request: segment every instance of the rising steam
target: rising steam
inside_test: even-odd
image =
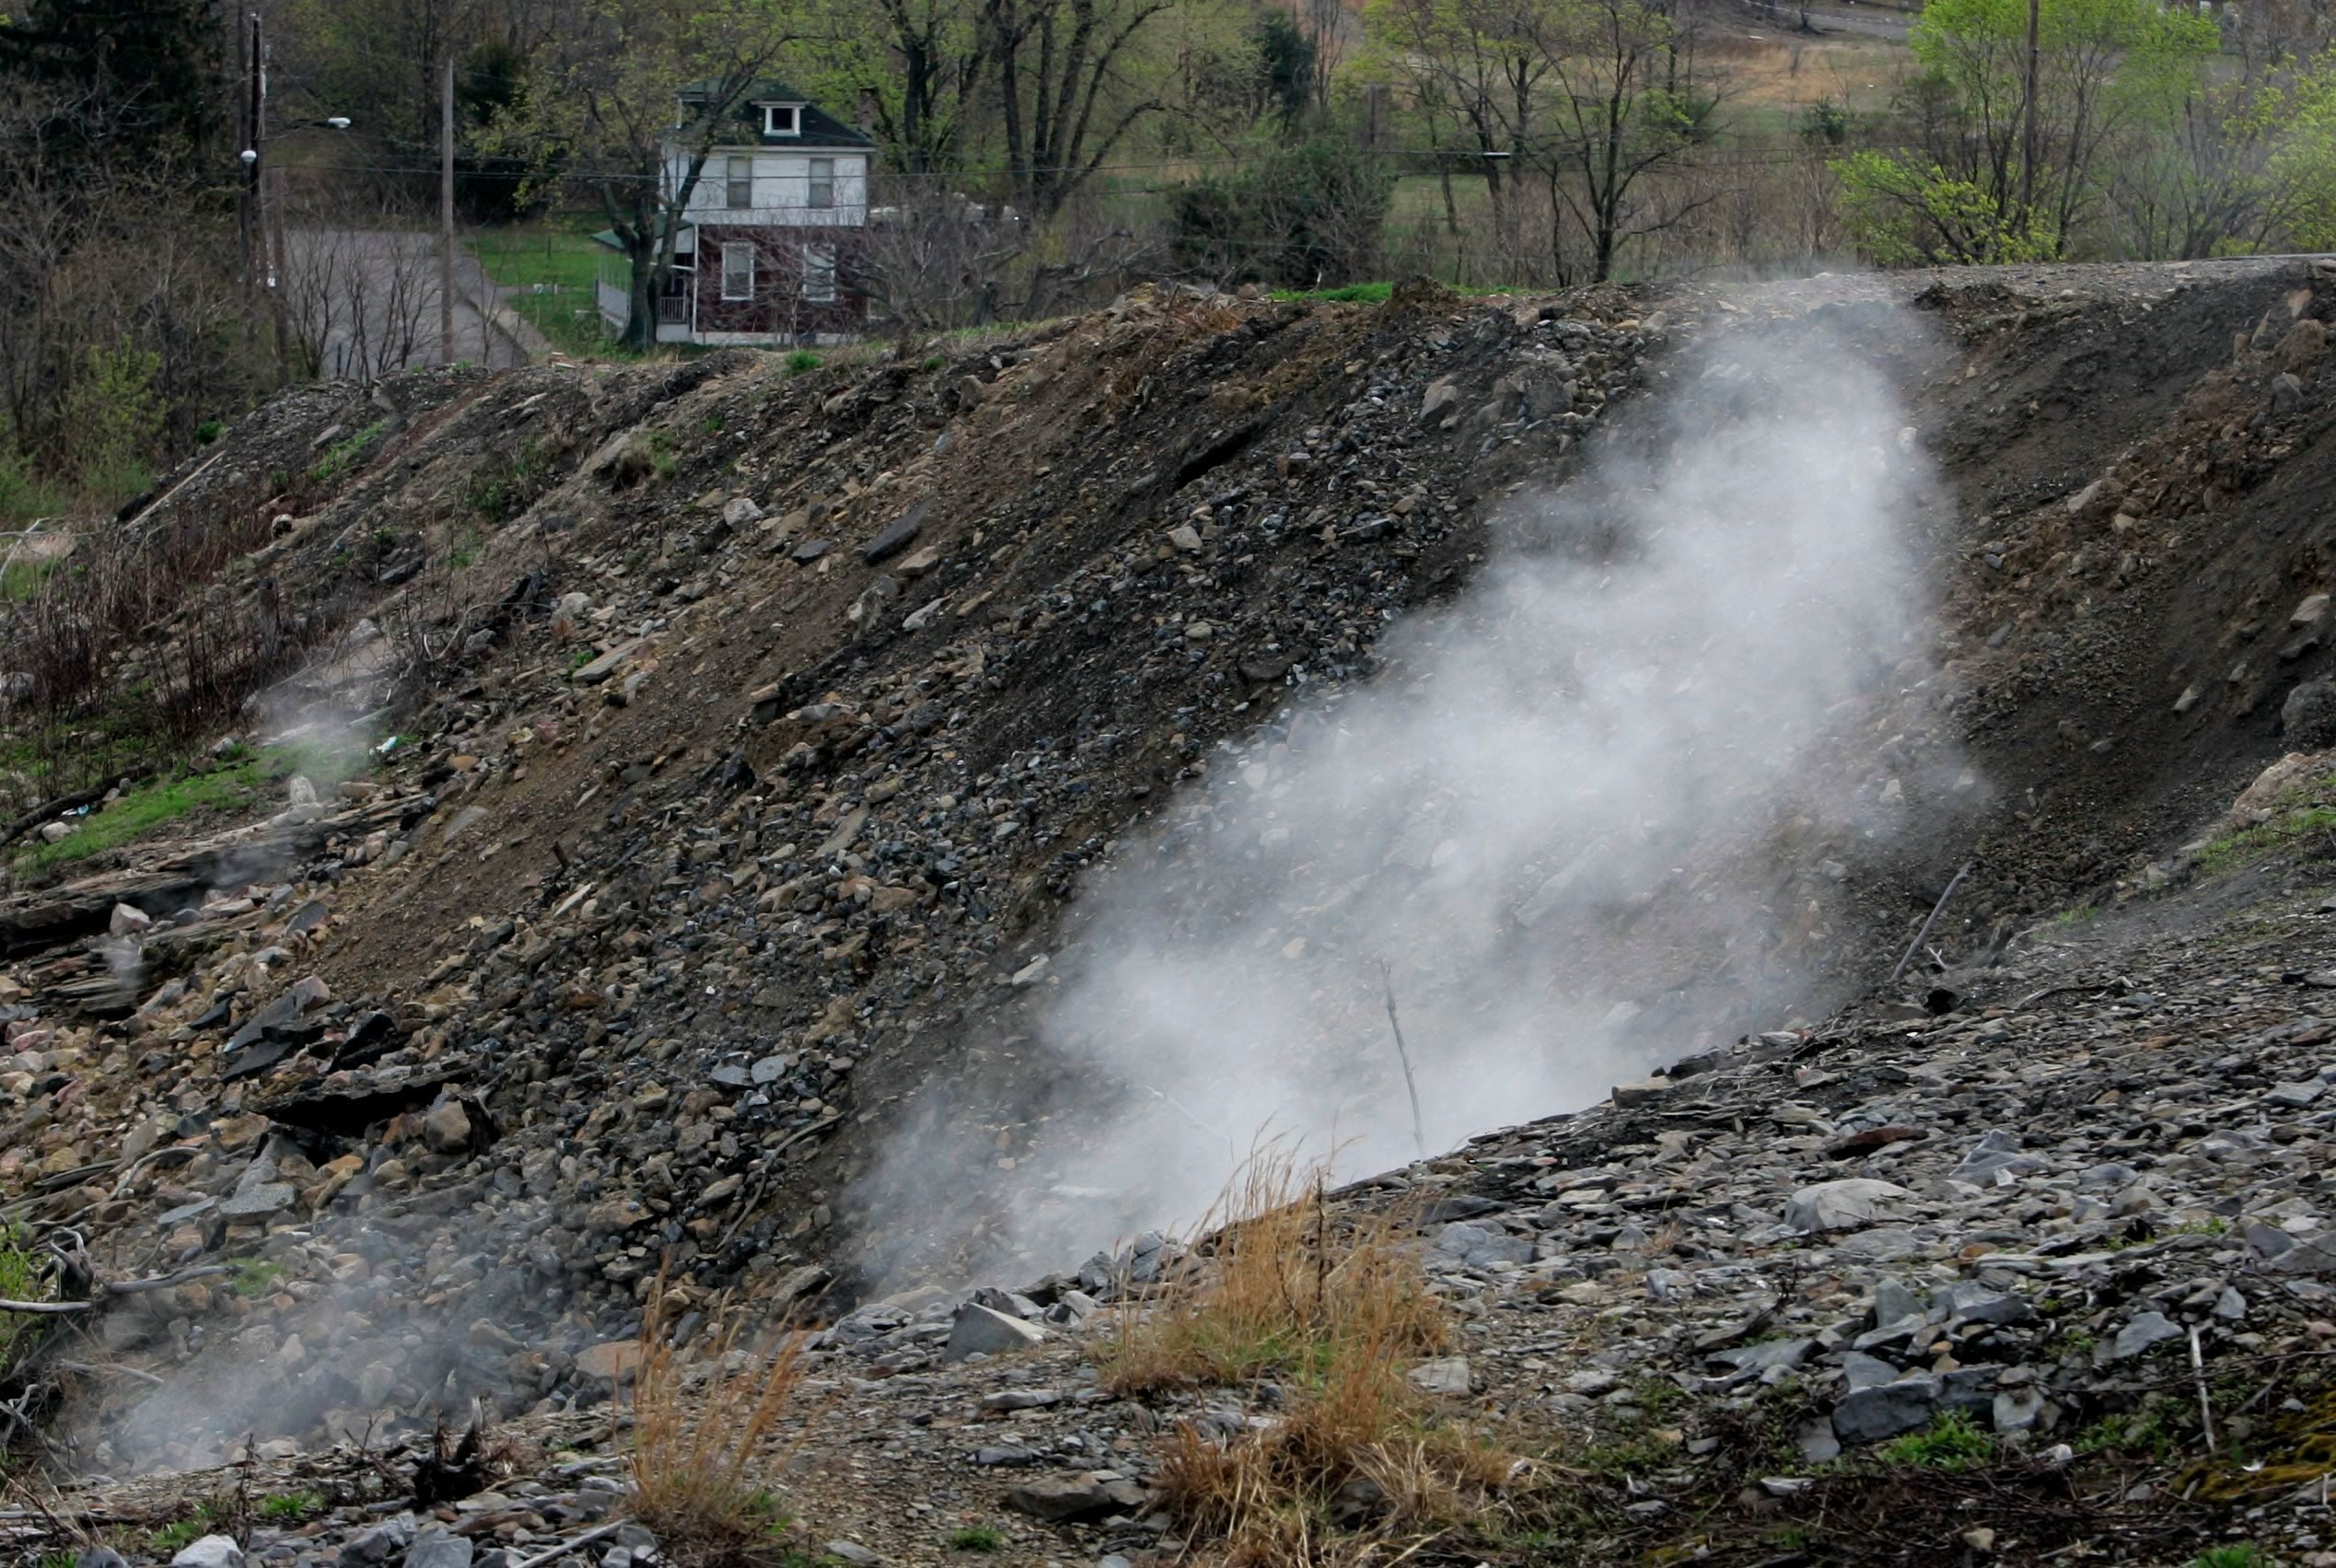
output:
[[[1402,1165],[1420,1150],[1385,1005],[1391,988],[1414,1066],[1427,1153],[1484,1130],[1581,1106],[1622,1081],[1804,1005],[1839,929],[1838,897],[1861,849],[1889,828],[1903,790],[1874,759],[1873,698],[1919,681],[1929,635],[1909,531],[1931,477],[1884,375],[1807,325],[1718,343],[1673,371],[1659,402],[1636,412],[1632,456],[1608,442],[1582,478],[1502,517],[1494,556],[1462,599],[1384,638],[1385,670],[1367,687],[1291,709],[1210,761],[1209,778],[1090,887],[1042,1038],[1070,1069],[1093,1068],[1122,1088],[1111,1124],[1020,1163],[1037,1179],[1016,1201],[1015,1261],[1057,1267],[1111,1236],[1197,1215],[1261,1135],[1296,1140],[1354,1176]]]

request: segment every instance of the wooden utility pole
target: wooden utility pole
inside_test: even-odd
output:
[[[2028,226],[2033,204],[2037,153],[2036,122],[2039,75],[2040,0],[2028,0],[2026,73],[2023,111],[2023,145],[2021,194],[2021,223]]]
[[[441,363],[448,366],[455,362],[454,315],[454,61],[450,52],[446,59],[443,78],[441,126]]]
[[[254,333],[254,292],[261,241],[259,217],[262,99],[260,17],[253,12],[245,26],[237,27],[240,67],[248,87],[239,108],[238,156],[244,156],[245,180],[238,204],[239,230],[242,263],[242,308],[245,340],[248,344]]]

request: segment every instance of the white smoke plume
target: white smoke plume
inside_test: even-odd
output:
[[[1069,1072],[1118,1084],[1120,1110],[1083,1147],[1034,1150],[1009,1251],[1020,1265],[1062,1266],[1110,1237],[1200,1215],[1261,1136],[1294,1141],[1354,1177],[1392,1167],[1484,1130],[1563,1110],[1810,1000],[1812,965],[1839,940],[1839,900],[1849,867],[1901,809],[1871,734],[1873,698],[1921,679],[1930,635],[1910,532],[1932,478],[1888,380],[1854,351],[1803,326],[1719,342],[1675,364],[1656,404],[1623,414],[1648,441],[1603,443],[1587,471],[1550,497],[1526,498],[1501,519],[1495,553],[1459,600],[1389,633],[1379,677],[1329,702],[1297,702],[1244,744],[1210,757],[1207,786],[1190,792],[1087,889],[1043,1039]],[[1387,1011],[1391,991],[1416,1081],[1418,1129]]]

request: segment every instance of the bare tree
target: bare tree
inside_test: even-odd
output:
[[[310,200],[292,215],[286,236],[287,266],[282,285],[287,320],[304,375],[373,379],[429,358],[438,338],[440,275],[434,240],[411,211],[393,200],[364,198]]]

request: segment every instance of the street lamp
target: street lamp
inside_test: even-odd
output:
[[[248,174],[248,195],[253,206],[259,210],[261,247],[266,255],[265,286],[272,291],[277,286],[276,260],[266,238],[267,229],[260,168],[261,153],[258,146],[243,148],[238,156]],[[338,115],[290,122],[280,131],[263,135],[261,145],[278,140],[285,132],[316,128],[344,132],[353,124],[350,117]],[[250,271],[250,236],[246,235],[247,278]]]

